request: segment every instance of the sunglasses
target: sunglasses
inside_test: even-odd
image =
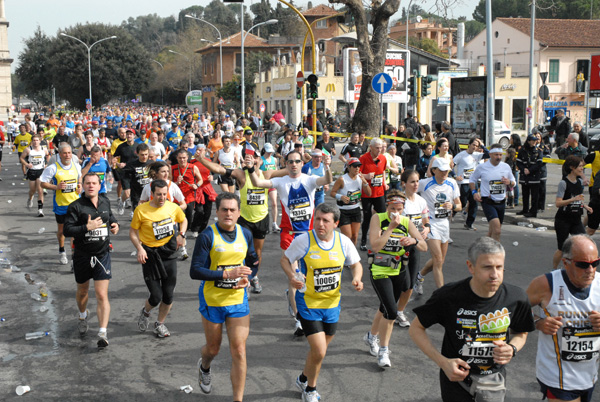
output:
[[[288,160],[287,163],[290,164],[299,164],[303,162],[300,160]]]
[[[569,260],[573,262],[576,267],[581,269],[585,269],[589,268],[590,264],[593,268],[599,267],[597,266],[600,265],[600,258],[593,261],[578,261],[571,259],[566,259]]]

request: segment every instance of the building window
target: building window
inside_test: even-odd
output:
[[[495,120],[503,120],[503,99],[495,99]]]
[[[316,28],[318,29],[322,29],[327,28],[327,20],[316,21]]]
[[[526,105],[527,99],[513,99],[512,104],[512,117],[511,121],[512,125],[512,130],[525,130],[526,109]]]
[[[552,59],[550,60],[549,61],[549,82],[551,83],[555,83],[559,82],[559,62],[561,62],[557,59]]]
[[[507,44],[510,44],[510,38],[507,38]]]

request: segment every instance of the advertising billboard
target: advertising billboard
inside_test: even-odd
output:
[[[408,73],[410,62],[410,52],[403,50],[388,50],[386,54],[386,59],[383,72],[387,73],[392,78],[393,84],[392,89],[387,93],[383,95],[383,103],[408,103],[407,83]],[[358,102],[362,85],[362,66],[357,48],[346,48],[343,53],[344,69],[344,101],[350,103]],[[373,72],[374,75],[381,71]]]
[[[486,94],[487,76],[477,77],[451,78],[451,121],[452,131],[457,141],[461,144],[467,144],[470,138],[477,136],[485,141],[485,129],[487,104],[486,99]]]
[[[437,96],[438,106],[443,105],[451,105],[451,78],[461,78],[468,77],[468,70],[450,70],[438,69],[437,92]]]
[[[590,92],[589,96],[594,97],[600,97],[600,55],[592,55],[591,58],[591,64],[590,87]]]

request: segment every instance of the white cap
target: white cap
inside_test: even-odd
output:
[[[448,161],[446,159],[438,157],[433,161],[432,168],[437,168],[443,171],[448,171],[450,170],[450,166]]]
[[[274,148],[273,148],[272,144],[268,143],[265,143],[264,148],[265,152],[268,153],[272,153],[274,152]]]

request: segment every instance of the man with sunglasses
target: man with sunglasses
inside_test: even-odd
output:
[[[562,248],[564,269],[556,270],[537,277],[530,283],[527,292],[531,306],[538,306],[539,311],[534,311],[536,329],[540,330],[536,359],[536,376],[545,398],[564,401],[591,401],[593,391],[598,374],[600,354],[600,278],[595,276],[600,261],[596,244],[589,236],[581,234],[568,237]]]
[[[306,175],[301,172],[303,164],[302,155],[295,150],[287,154],[286,159],[287,176],[274,178],[269,180],[260,178],[255,170],[251,168],[250,177],[253,187],[274,188],[278,191],[282,207],[280,246],[283,251],[287,250],[296,235],[308,232],[313,229],[313,217],[315,192],[318,187],[330,184],[333,180],[330,168],[331,159],[328,155],[324,159],[324,177]],[[297,314],[295,303],[295,287],[290,284],[288,295],[288,310],[294,318]],[[300,322],[296,317],[296,328],[295,335],[300,337],[304,334]]]

